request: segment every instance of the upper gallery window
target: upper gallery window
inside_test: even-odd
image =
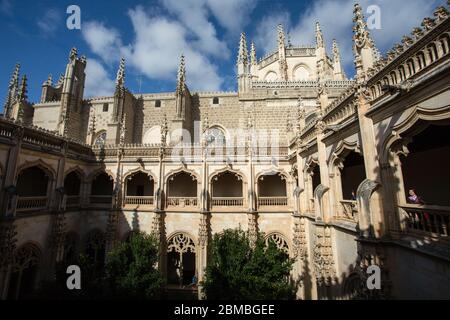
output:
[[[109,108],[109,104],[108,103],[104,103],[103,106],[103,112],[108,112]]]

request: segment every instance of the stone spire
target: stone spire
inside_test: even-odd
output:
[[[244,32],[241,33],[241,34],[239,46],[238,58],[237,62],[238,66],[242,64],[245,68],[247,66],[248,62],[248,54],[247,45],[246,36]]]
[[[177,77],[177,93],[179,94],[183,94],[185,90],[186,82],[186,75],[185,58],[183,54],[182,53],[180,60],[180,62]]]
[[[249,69],[248,53],[246,35],[242,31],[239,44],[239,49],[237,61],[237,66],[238,88],[238,93],[246,93],[249,91],[251,84],[250,67]]]
[[[4,106],[4,115],[6,118],[10,118],[13,104],[14,104],[17,98],[17,96],[19,88],[19,83],[20,65],[21,64],[17,63],[14,70],[9,83],[7,96],[6,99]]]
[[[250,58],[250,64],[252,65],[256,65],[257,63],[256,51],[254,43],[252,41],[251,45]]]
[[[127,132],[126,125],[126,113],[124,113],[120,125],[119,142],[122,147],[125,143],[126,133]]]
[[[116,81],[116,87],[121,88],[123,88],[125,83],[125,59],[122,57],[120,61],[119,68],[117,72]]]
[[[337,41],[333,38],[333,64],[334,80],[345,80],[346,77],[341,64],[341,57],[340,52]]]
[[[326,80],[332,78],[333,70],[332,72],[331,67],[328,61],[326,50],[325,43],[322,31],[319,22],[316,22],[316,45],[317,67],[317,71],[318,79],[322,81],[322,80]]]
[[[76,59],[77,57],[77,48],[73,47],[70,52],[69,55],[69,60],[72,61]]]
[[[363,79],[363,74],[373,67],[377,59],[378,55],[378,51],[375,45],[373,40],[370,35],[363,15],[361,6],[357,3],[354,6],[354,16],[353,20],[354,24],[353,31],[354,35],[353,37],[354,45],[354,49],[356,72],[356,76],[359,80]]]
[[[27,87],[27,79],[26,75],[23,75],[20,87],[18,93],[18,98],[17,98],[19,102],[23,102],[27,100],[28,99],[27,92],[28,94]]]
[[[282,81],[286,81],[288,80],[287,67],[286,56],[285,35],[283,26],[280,23],[277,28],[278,38],[278,50],[280,74],[280,80]]]
[[[325,48],[325,44],[322,31],[319,22],[316,22],[316,29],[315,33],[316,41],[316,48]]]
[[[44,83],[44,85],[51,86],[53,85],[53,81],[52,74],[49,74],[47,79]]]
[[[250,73],[253,79],[257,80],[258,76],[258,67],[256,51],[254,43],[252,41],[251,45],[250,56]]]
[[[57,83],[56,86],[57,88],[63,85],[64,79],[64,74],[61,73]]]

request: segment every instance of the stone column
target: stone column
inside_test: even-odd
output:
[[[385,233],[384,220],[382,210],[382,198],[380,190],[376,187],[380,184],[381,178],[381,174],[380,169],[374,129],[373,120],[366,115],[370,107],[370,94],[367,88],[361,86],[358,90],[356,95],[358,103],[358,116],[362,146],[364,153],[364,161],[366,173],[366,177],[368,181],[368,186],[371,190],[368,189],[365,197],[361,194],[357,196],[360,203],[358,208],[360,213],[359,220],[359,228],[368,235],[372,235],[378,237]],[[367,201],[367,206],[361,206],[361,201]],[[363,211],[370,211],[366,215]],[[367,210],[363,207],[367,207]]]
[[[1,211],[0,216],[15,216],[15,201],[17,200],[16,187],[16,183],[17,165],[19,162],[20,153],[21,149],[22,141],[24,133],[24,128],[21,126],[16,126],[12,128],[12,140],[13,146],[9,149],[7,161],[5,168],[4,177],[4,188],[2,192],[1,201]]]
[[[329,180],[329,173],[327,161],[326,146],[322,140],[324,137],[325,124],[320,120],[317,125],[317,135],[318,157],[320,169],[320,173],[321,183],[317,189],[318,190],[313,190],[316,203],[316,217],[320,217],[324,222],[328,222],[331,218],[330,205]]]

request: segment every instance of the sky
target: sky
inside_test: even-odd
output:
[[[2,110],[10,77],[17,62],[21,62],[21,73],[28,75],[28,94],[30,102],[38,102],[42,84],[51,73],[55,81],[64,73],[71,47],[76,47],[80,56],[84,54],[87,58],[85,97],[110,95],[113,91],[118,65],[121,57],[126,58],[126,85],[133,93],[174,92],[176,85],[176,74],[181,54],[186,55],[187,81],[190,91],[236,91],[236,62],[240,32],[246,32],[248,44],[255,43],[258,58],[276,50],[276,25],[282,23],[293,45],[314,45],[315,22],[320,21],[330,57],[333,38],[338,41],[345,70],[349,78],[354,75],[352,44],[352,21],[354,0],[288,0],[284,1],[264,0],[159,0],[97,1],[0,0],[0,97]],[[380,8],[380,29],[371,30],[375,43],[383,55],[406,34],[410,34],[413,27],[419,26],[424,17],[431,16],[434,9],[440,5],[445,5],[446,0],[359,0],[364,10],[375,4]],[[65,24],[69,16],[66,12],[69,5],[78,5],[81,11],[81,30],[69,30]]]

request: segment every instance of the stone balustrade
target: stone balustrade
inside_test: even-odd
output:
[[[258,199],[258,203],[259,207],[272,206],[276,206],[278,207],[283,206],[287,206],[288,204],[288,198],[286,197],[259,197]]]
[[[124,201],[124,205],[147,205],[151,206],[154,205],[154,197],[152,196],[125,196]]]
[[[168,197],[167,200],[167,206],[170,207],[177,207],[181,208],[188,207],[197,207],[198,205],[198,199],[195,197]]]
[[[448,238],[450,231],[450,207],[429,205],[419,205],[405,204],[400,206],[399,205],[403,218],[403,222],[402,227],[404,232],[420,233],[441,238]]]
[[[212,206],[215,207],[243,207],[244,205],[244,198],[242,197],[213,197],[212,200]]]
[[[19,212],[33,211],[42,210],[46,209],[48,204],[48,197],[46,196],[39,196],[37,197],[19,197],[17,202],[16,211]]]
[[[340,200],[341,209],[338,214],[337,219],[342,220],[356,221],[358,211],[357,206],[357,201],[346,200],[342,200],[341,202]]]

